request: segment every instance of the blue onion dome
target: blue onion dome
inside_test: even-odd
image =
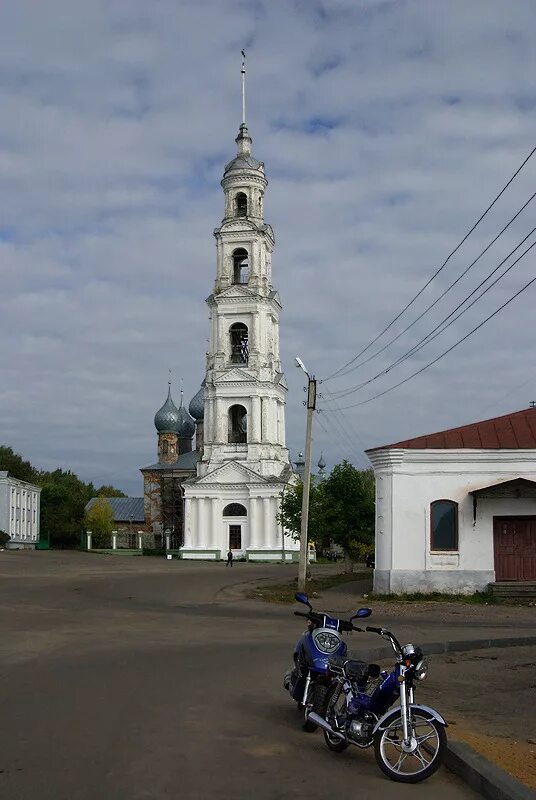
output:
[[[204,418],[204,386],[202,386],[190,402],[188,410],[190,414],[196,422],[201,422]]]
[[[326,467],[326,463],[323,457],[323,455],[322,453],[318,462],[318,467],[319,469],[323,469]]]
[[[156,413],[154,419],[154,423],[156,428],[159,433],[178,433],[180,424],[179,411],[173,402],[171,395],[171,388],[169,384],[167,399],[164,404]]]
[[[191,416],[183,405],[183,393],[181,389],[181,402],[178,411],[179,422],[177,431],[180,437],[185,438],[191,438],[195,431],[195,423]]]

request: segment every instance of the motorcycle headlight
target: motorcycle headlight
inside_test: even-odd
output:
[[[428,663],[425,659],[421,659],[415,667],[415,676],[417,679],[422,681],[426,678],[428,670]]]
[[[336,651],[341,643],[341,637],[336,633],[332,631],[328,631],[325,629],[317,629],[313,634],[313,640],[316,647],[323,653],[330,654]]]

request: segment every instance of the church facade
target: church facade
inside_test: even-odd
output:
[[[271,258],[275,242],[272,228],[264,221],[263,204],[267,182],[264,165],[251,154],[252,139],[244,122],[236,139],[237,155],[225,168],[223,177],[224,215],[221,225],[214,232],[216,240],[216,275],[213,291],[207,299],[210,334],[203,385],[186,410],[181,402],[177,409],[169,391],[167,400],[155,416],[158,439],[158,462],[143,469],[146,528],[167,536],[184,559],[220,559],[231,549],[235,557],[259,560],[297,559],[300,544],[287,535],[277,520],[280,494],[294,477],[285,442],[285,408],[287,388],[279,355],[279,321],[282,303],[273,285]],[[191,446],[195,430],[195,450]]]

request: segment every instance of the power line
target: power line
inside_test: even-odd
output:
[[[399,333],[388,342],[384,346],[362,361],[345,371],[338,373],[336,377],[340,378],[368,363],[383,352],[399,339],[429,312],[461,280],[504,233],[508,228],[519,216],[536,196],[536,191],[523,205],[501,230],[458,277],[415,319]]]
[[[404,384],[438,362],[467,339],[484,325],[533,284],[536,280],[535,276],[491,314],[463,337],[433,360],[403,380],[381,392],[363,401],[341,408],[341,410],[345,410],[366,404],[390,392]]]
[[[419,291],[409,302],[380,333],[353,358],[333,373],[322,380],[324,382],[333,378],[356,361],[391,328],[422,294],[430,284],[444,268],[453,256],[461,247],[497,202],[527,163],[536,151],[536,147],[534,147],[495,198],[452,251],[448,255],[444,261]]]
[[[532,244],[464,309],[457,316],[453,316],[500,268],[511,256],[536,230],[536,225],[527,235],[499,264],[492,272],[488,274],[480,284],[468,295],[430,332],[386,368],[367,380],[358,385],[332,393],[328,392],[332,398],[341,399],[361,389],[386,374],[412,356],[440,335],[463,315],[506,275],[536,245],[536,241]]]
[[[360,436],[349,417],[342,411],[336,400],[331,400],[332,404],[336,407],[329,410],[333,416],[335,412],[339,413],[346,427],[343,430],[345,440],[348,440],[348,433],[350,433],[355,441],[353,443],[356,450],[360,455],[360,460],[368,469],[369,463],[365,453],[365,447]],[[336,416],[331,417],[342,426],[342,423]],[[363,458],[361,458],[361,453],[363,454]],[[356,441],[358,446],[356,448]]]

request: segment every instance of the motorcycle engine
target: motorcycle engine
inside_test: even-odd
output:
[[[369,742],[372,738],[373,729],[376,719],[374,715],[366,713],[361,719],[352,719],[348,727],[348,733],[349,737],[362,743]]]

